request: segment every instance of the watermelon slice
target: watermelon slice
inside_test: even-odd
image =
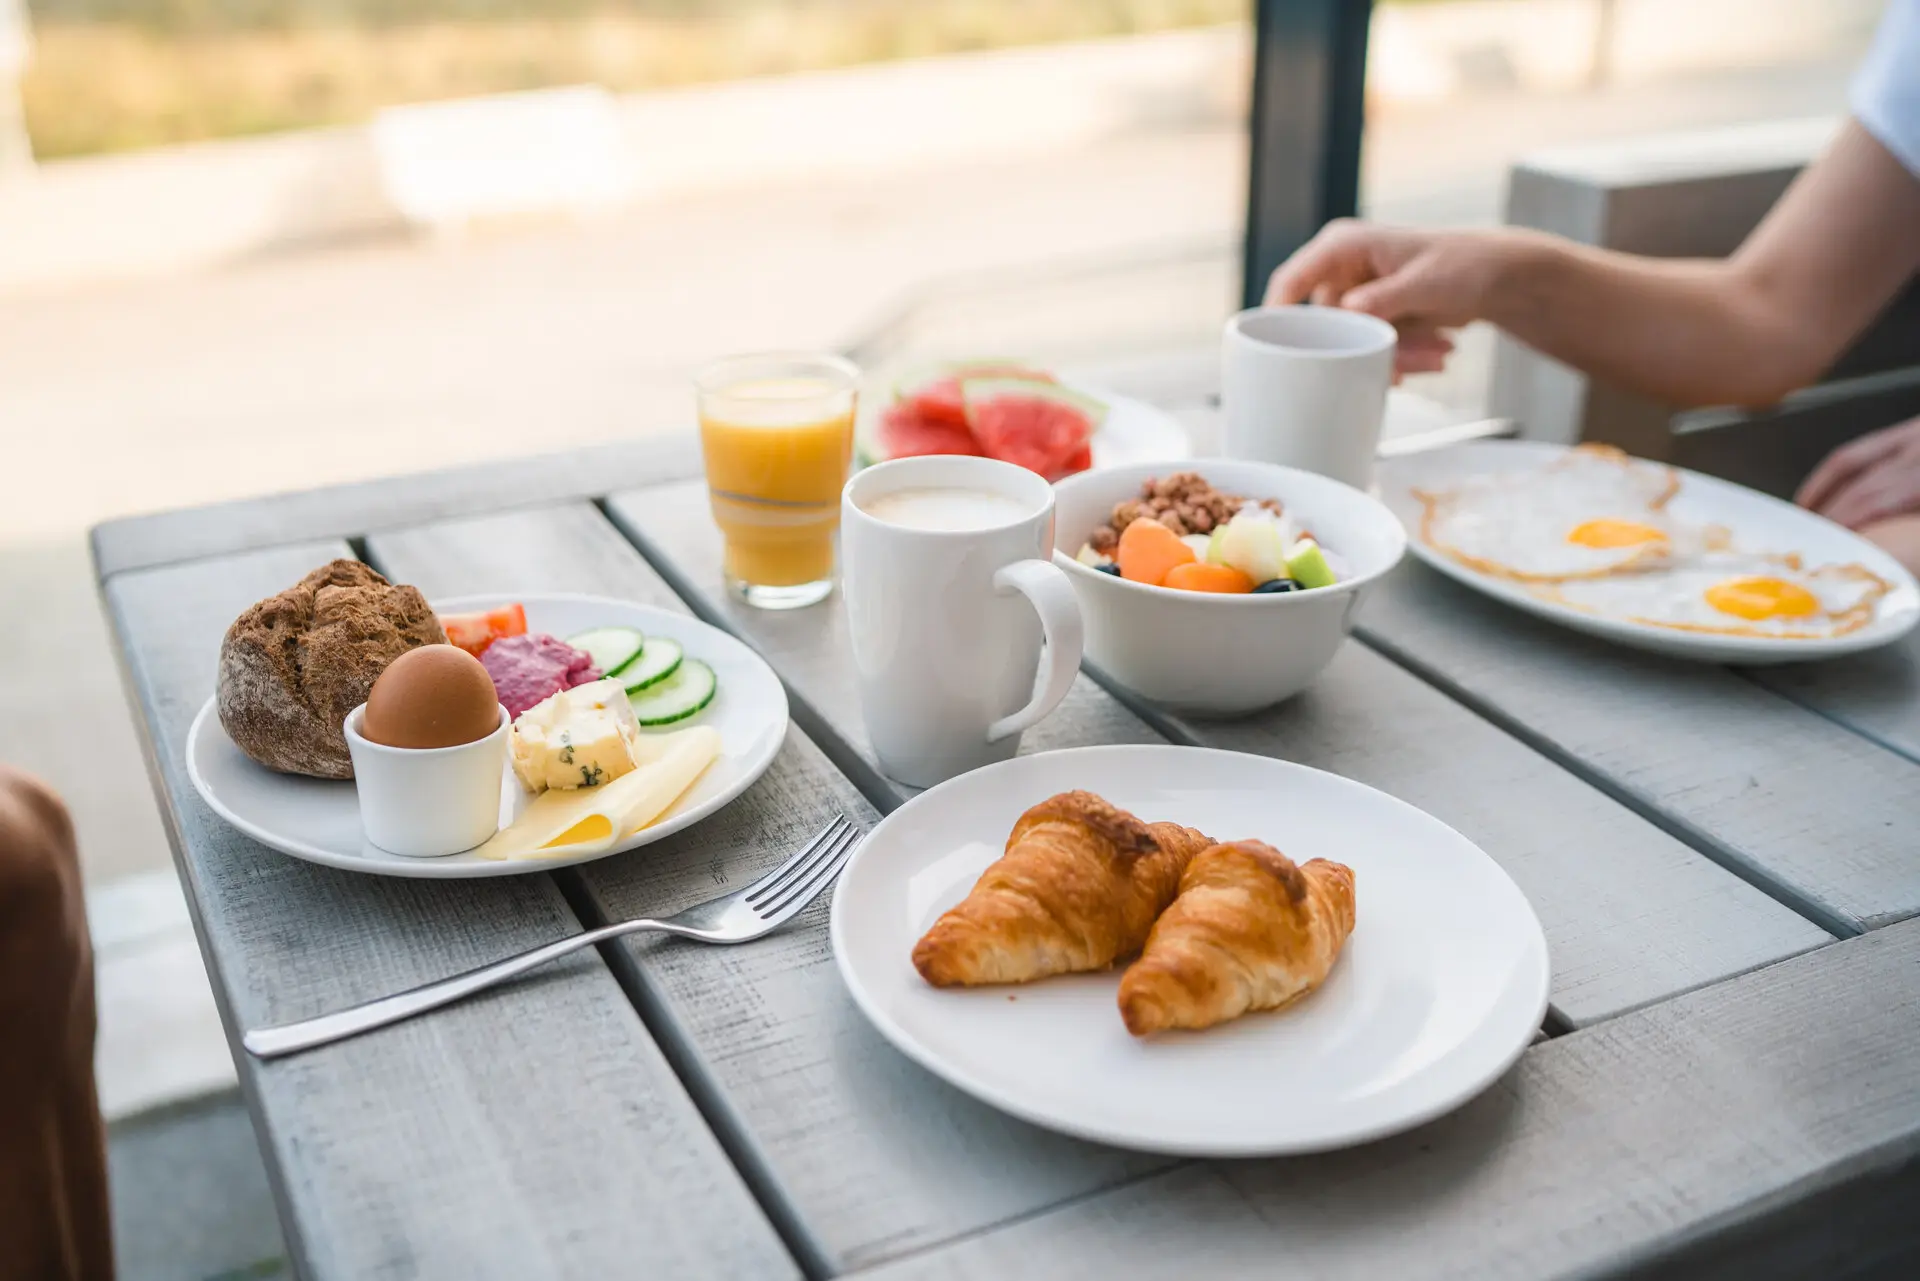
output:
[[[1048,481],[1057,481],[1067,476],[1091,469],[1093,464],[1091,443],[1081,445],[1079,449],[1069,456],[1055,472],[1047,475]]]
[[[882,457],[889,459],[928,455],[949,454],[980,455],[980,448],[966,427],[928,418],[918,413],[911,404],[901,403],[887,408],[881,415],[878,431],[878,441]]]
[[[1107,413],[1104,403],[1050,382],[1002,378],[962,380],[963,403],[973,436],[987,456],[1024,466],[1051,480],[1091,465],[1090,439]]]
[[[923,420],[963,428],[968,425],[961,388],[964,379],[1004,377],[1047,383],[1054,382],[1052,375],[1011,359],[980,359],[947,363],[922,370],[896,384],[896,401],[909,407]]]

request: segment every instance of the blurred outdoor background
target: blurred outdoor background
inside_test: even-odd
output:
[[[0,613],[0,756],[50,777],[75,806],[101,957],[102,1093],[112,1117],[128,1276],[275,1275],[277,1242],[227,1060],[92,590],[84,531],[117,515],[675,430],[689,424],[688,371],[717,353],[780,346],[842,349],[876,362],[922,352],[1018,354],[1093,368],[1209,359],[1222,319],[1239,304],[1252,39],[1247,0],[0,0]],[[1361,206],[1380,219],[1458,225],[1499,222],[1511,165],[1547,150],[1743,124],[1836,116],[1881,4],[1867,0],[1379,0],[1370,36]],[[1452,370],[1410,387],[1463,416],[1486,405],[1488,336],[1470,333]]]

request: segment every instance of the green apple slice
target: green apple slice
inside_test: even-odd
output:
[[[1334,585],[1337,579],[1318,544],[1312,538],[1305,538],[1294,544],[1285,561],[1285,572],[1303,587],[1309,589]]]

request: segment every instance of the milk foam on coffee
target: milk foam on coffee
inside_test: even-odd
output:
[[[902,527],[935,531],[959,532],[1005,526],[1033,514],[1027,505],[1009,496],[992,491],[960,487],[926,487],[905,489],[877,496],[860,505],[874,519]]]

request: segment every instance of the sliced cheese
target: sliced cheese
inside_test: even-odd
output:
[[[529,791],[537,794],[550,789],[581,789],[606,784],[625,776],[641,763],[637,745],[642,733],[620,681],[605,679],[558,692],[516,718],[510,737],[511,760],[516,774]]]
[[[722,739],[715,729],[703,726],[663,735],[643,735],[640,747],[646,761],[613,781],[597,787],[546,791],[533,800],[515,821],[474,852],[487,859],[571,858],[603,851],[655,821],[670,808],[719,754]]]

